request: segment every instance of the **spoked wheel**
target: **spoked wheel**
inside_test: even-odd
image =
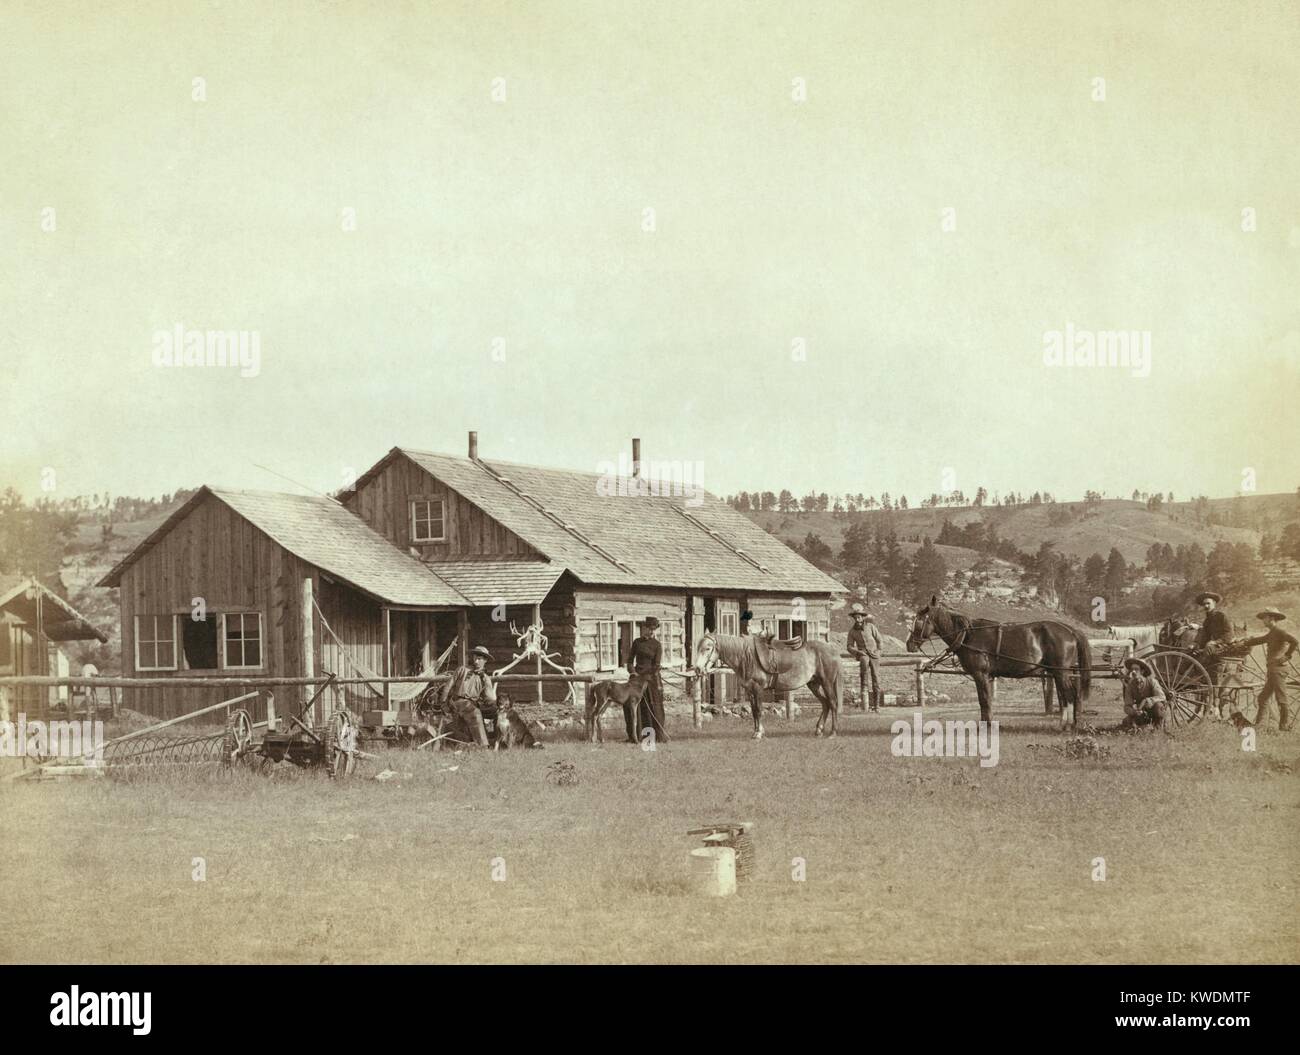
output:
[[[1166,651],[1156,653],[1144,658],[1157,678],[1167,697],[1170,719],[1177,725],[1190,724],[1212,713],[1215,696],[1215,687],[1205,667],[1192,656],[1182,652]]]
[[[359,736],[359,727],[349,711],[340,709],[330,717],[325,733],[323,746],[327,773],[332,778],[341,778],[349,776],[355,767]]]
[[[250,713],[244,709],[238,709],[230,715],[227,720],[222,747],[222,764],[228,769],[244,758],[250,756],[253,749],[253,724]]]

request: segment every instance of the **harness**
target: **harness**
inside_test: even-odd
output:
[[[945,644],[945,651],[927,663],[925,669],[933,669],[947,657],[954,656],[960,661],[960,651],[965,650],[972,653],[988,656],[995,660],[999,659],[1029,667],[1033,670],[1068,673],[1080,673],[1080,665],[1060,666],[1043,663],[1004,654],[1001,649],[1003,634],[1008,624],[998,623],[991,627],[963,626],[957,628],[954,634],[954,641],[951,645],[940,635]],[[970,643],[966,639],[972,631],[996,629],[996,636],[993,652]],[[928,606],[918,643],[928,639],[927,633],[931,628],[932,614]],[[1075,633],[1068,625],[1056,620],[1041,620],[1045,624],[1054,624]],[[1013,626],[1022,626],[1030,624],[1009,624]]]

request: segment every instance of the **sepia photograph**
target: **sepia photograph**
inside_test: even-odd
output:
[[[1093,1004],[1096,1030],[1257,1028],[1261,1009],[1227,969],[1273,971],[1300,961],[1300,136],[1300,6],[1293,0],[109,0],[0,0],[0,398],[0,964],[54,965],[35,1017],[80,1039],[150,1033],[168,977],[77,973],[72,968],[418,965],[1055,965],[1146,980]]]

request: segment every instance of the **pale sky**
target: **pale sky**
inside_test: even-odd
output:
[[[396,444],[463,454],[467,429],[478,429],[482,456],[594,470],[642,436],[645,458],[702,462],[705,487],[929,495],[949,468],[959,489],[1083,491],[1233,494],[1249,467],[1261,492],[1300,486],[1300,4],[708,2],[58,4],[2,1],[0,30],[0,484],[38,495],[42,469],[54,468],[58,493],[155,494],[197,484],[293,490],[255,462],[321,490],[333,490]],[[1043,365],[1045,331],[1137,330],[1151,332],[1151,371]],[[154,366],[155,331],[256,330],[261,370]]]

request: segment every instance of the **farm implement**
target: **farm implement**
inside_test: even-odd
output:
[[[272,715],[265,724],[266,730],[259,742],[256,731],[260,723],[254,723],[251,714],[243,708],[229,714],[222,739],[221,762],[229,770],[242,763],[255,766],[260,773],[268,773],[278,764],[287,761],[298,768],[321,768],[332,778],[345,778],[354,772],[358,759],[365,754],[359,750],[359,724],[347,709],[336,709],[321,726],[313,727],[303,719],[324,692],[334,684],[333,676],[317,689],[296,715],[289,715],[284,729],[280,729],[278,720]]]

